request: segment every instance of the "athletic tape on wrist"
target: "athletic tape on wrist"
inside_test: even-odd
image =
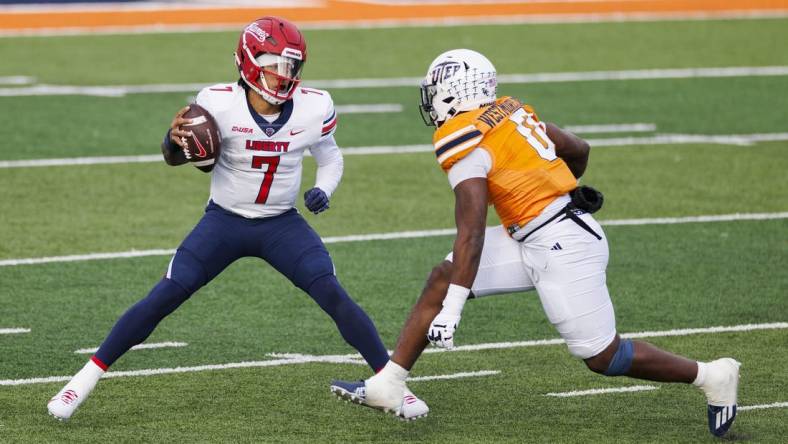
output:
[[[443,302],[443,312],[447,314],[460,316],[465,303],[470,293],[470,289],[454,284],[450,284]]]

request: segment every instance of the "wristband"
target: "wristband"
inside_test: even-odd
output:
[[[182,151],[182,148],[178,145],[172,142],[171,138],[170,137],[171,133],[171,129],[168,129],[164,139],[163,144],[166,148],[168,150],[172,153],[179,152],[177,151]]]
[[[470,293],[470,289],[454,284],[450,284],[443,302],[443,306],[442,313],[458,316],[461,315],[464,305]]]

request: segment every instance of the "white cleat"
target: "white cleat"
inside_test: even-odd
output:
[[[734,421],[737,411],[737,396],[740,362],[730,358],[722,358],[706,364],[706,369],[703,383],[700,387],[706,395],[708,403],[707,410],[709,429],[712,434],[719,437],[724,435],[729,429]]]
[[[370,388],[369,380],[356,382],[344,381],[333,381],[330,387],[331,392],[342,399],[380,410],[393,415],[404,421],[410,421],[427,416],[429,409],[425,402],[416,397],[407,387],[398,387],[394,386],[388,396],[381,396],[380,384],[373,383]]]
[[[47,408],[50,415],[61,421],[67,421],[87,396],[81,396],[67,385],[58,394],[51,398],[47,405]]]
[[[100,378],[105,372],[92,361],[90,361],[47,403],[47,408],[50,415],[61,421],[65,421],[69,420],[76,410],[85,400],[92,391]]]

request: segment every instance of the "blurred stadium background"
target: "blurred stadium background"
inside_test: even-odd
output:
[[[739,414],[731,440],[784,443],[788,434],[788,126],[788,0],[434,1],[206,1],[188,2],[0,1],[0,442],[111,441],[242,442],[708,442],[703,395],[684,387],[594,376],[553,340],[558,337],[543,315],[536,293],[513,294],[471,303],[464,314],[457,352],[426,354],[414,370],[411,388],[433,408],[427,420],[403,424],[368,409],[336,403],[327,388],[331,378],[365,378],[367,371],[311,301],[262,262],[240,260],[165,321],[146,343],[159,347],[133,351],[120,360],[71,422],[62,425],[46,415],[45,403],[83,363],[121,313],[149,290],[165,269],[172,251],[200,216],[208,194],[208,176],[189,166],[170,168],[160,161],[159,143],[173,115],[204,85],[237,79],[232,56],[240,27],[261,15],[282,15],[304,28],[310,50],[303,84],[330,90],[341,114],[337,139],[345,151],[346,173],[329,212],[307,218],[329,244],[341,281],[375,321],[390,348],[429,270],[452,246],[453,196],[430,151],[431,132],[417,116],[418,81],[435,55],[449,48],[467,47],[486,53],[499,69],[502,95],[514,95],[533,105],[542,118],[571,129],[592,142],[591,161],[584,182],[605,191],[606,206],[599,214],[612,246],[608,278],[620,330],[700,360],[729,354],[743,362]],[[312,186],[315,164],[307,158],[303,187]]]

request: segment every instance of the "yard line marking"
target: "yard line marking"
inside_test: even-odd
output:
[[[33,83],[37,80],[35,77],[25,76],[2,76],[0,79],[0,85],[28,85]]]
[[[152,256],[165,256],[174,255],[175,249],[154,249],[152,250],[133,250],[125,252],[99,253],[93,253],[87,254],[51,257],[16,259],[6,260],[0,261],[0,266],[23,265],[38,264],[56,262],[70,262],[92,260],[143,257]]]
[[[743,411],[763,409],[776,408],[788,408],[788,402],[777,402],[770,404],[755,405],[749,406],[741,406],[737,408],[737,411]]]
[[[161,153],[154,155],[109,156],[65,158],[38,159],[10,161],[0,161],[0,168],[16,168],[39,167],[86,165],[128,164],[135,163],[151,163],[163,160]]]
[[[572,397],[616,393],[621,393],[656,390],[658,389],[658,387],[649,385],[637,385],[635,386],[621,387],[617,388],[595,389],[565,392],[547,393],[543,396],[562,397]]]
[[[657,127],[655,123],[636,123],[632,124],[620,124],[598,125],[574,125],[564,126],[564,129],[573,132],[585,134],[602,133],[629,132],[651,132],[656,131]]]
[[[338,114],[353,114],[376,113],[401,113],[404,109],[403,104],[388,103],[382,103],[380,104],[359,104],[337,105],[336,104],[335,109]]]
[[[788,11],[763,9],[714,11],[604,13],[526,14],[516,14],[505,16],[478,15],[469,17],[451,16],[436,18],[417,17],[396,19],[342,20],[330,20],[300,21],[299,29],[310,30],[377,29],[456,27],[478,25],[487,26],[524,25],[531,24],[536,25],[643,22],[778,19],[788,17]],[[71,36],[89,35],[93,36],[178,33],[236,32],[247,22],[239,23],[195,24],[155,24],[90,27],[52,27],[5,29],[0,31],[0,38]]]
[[[498,370],[481,370],[483,371],[463,372],[456,373],[452,374],[427,376],[413,377],[406,378],[408,382],[417,382],[437,380],[443,380],[456,379],[487,376],[496,375],[502,373]]]
[[[648,331],[633,333],[622,334],[621,338],[649,338],[671,336],[682,336],[707,333],[739,332],[768,329],[784,329],[788,328],[788,323],[784,322],[776,323],[754,324],[746,324],[734,326],[721,326],[701,328],[678,329],[663,331]]]
[[[646,338],[661,337],[684,336],[709,333],[714,334],[719,333],[782,329],[788,329],[788,322],[775,322],[777,323],[747,324],[731,326],[720,326],[700,328],[677,329],[662,331],[650,331],[619,334],[623,338]],[[548,339],[510,342],[488,343],[458,346],[451,350],[432,348],[425,349],[423,353],[438,353],[458,351],[473,351],[497,349],[504,349],[539,346],[564,344],[564,340],[560,338]]]
[[[740,213],[717,215],[632,219],[622,219],[602,220],[598,221],[601,225],[610,226],[662,225],[669,224],[698,223],[763,220],[788,219],[788,212],[777,212],[775,213]],[[175,249],[153,249],[151,250],[134,250],[123,252],[91,253],[75,255],[12,259],[0,260],[0,267],[9,266],[28,265],[96,260],[159,256],[170,256],[175,253]],[[457,230],[453,228],[366,234],[326,237],[322,239],[325,244],[352,242],[423,238],[454,235]]]
[[[712,144],[742,146],[751,146],[758,143],[784,141],[788,140],[788,133],[758,133],[754,134],[720,135],[659,134],[654,136],[593,139],[587,139],[588,143],[594,148],[632,146],[679,145],[700,144]],[[149,155],[105,156],[14,160],[0,161],[0,169],[7,168],[28,168],[61,166],[148,163],[162,162],[162,157],[159,153]],[[364,155],[407,154],[433,152],[434,146],[427,144],[417,144],[413,145],[379,146],[366,146],[341,148],[342,155]],[[311,156],[310,152],[305,155]]]
[[[327,356],[322,357],[314,357],[298,359],[279,359],[260,361],[250,361],[222,364],[205,365],[186,367],[162,368],[125,371],[113,371],[105,373],[101,378],[112,378],[142,376],[152,376],[156,375],[211,371],[244,368],[250,368],[273,367],[287,365],[312,363],[316,362],[339,363],[355,363],[355,360]],[[11,386],[60,382],[69,381],[73,376],[52,376],[50,377],[32,378],[12,380],[0,380],[0,386]]]
[[[31,330],[27,328],[0,328],[0,334],[14,334],[29,333]]]
[[[250,361],[222,364],[213,364],[185,367],[146,369],[139,370],[110,372],[104,374],[104,378],[160,375],[165,374],[209,371],[244,368],[272,367],[295,364],[318,363],[328,363],[366,365],[359,354],[335,355],[315,355],[288,353],[271,353],[267,355],[278,359],[259,361]],[[652,334],[656,336],[681,336],[708,333],[714,334],[723,332],[780,329],[788,329],[788,322],[780,322],[764,324],[752,324],[703,328],[693,328],[663,331],[622,334],[621,337],[644,337],[643,334]],[[563,343],[562,339],[531,341],[507,342],[455,347],[452,351],[469,351],[499,349],[507,349],[528,346],[554,345]],[[0,386],[14,386],[69,381],[72,376],[53,376],[46,377],[0,380]],[[425,353],[446,352],[445,349],[425,349]]]
[[[363,365],[367,365],[363,358],[360,354],[332,355],[315,355],[296,353],[266,353],[266,356],[278,359],[288,359],[298,361],[329,362],[334,362]]]
[[[740,77],[788,76],[788,66],[758,66],[756,67],[734,67],[632,70],[602,71],[529,73],[515,74],[499,74],[497,80],[501,84],[563,83],[567,82],[645,80]],[[0,88],[0,97],[75,95],[82,95],[104,97],[120,97],[130,94],[143,94],[187,92],[193,93],[216,83],[204,83],[166,84],[84,86],[39,84],[26,87]],[[332,79],[304,81],[305,86],[314,88],[327,89],[388,88],[395,87],[417,87],[423,78],[419,77],[399,77],[393,78]]]
[[[600,221],[601,225],[610,226],[649,225],[677,224],[688,223],[722,222],[731,221],[758,220],[766,220],[783,219],[788,218],[788,212],[779,212],[775,213],[739,213],[720,215],[707,215],[699,216],[677,217],[652,218],[630,219],[606,220]]]
[[[188,343],[182,342],[163,342],[159,343],[147,343],[139,344],[134,346],[129,350],[154,349],[160,348],[179,347],[184,347],[188,345]],[[94,348],[87,348],[79,349],[74,351],[75,354],[90,354],[94,353],[98,351],[98,347]]]

